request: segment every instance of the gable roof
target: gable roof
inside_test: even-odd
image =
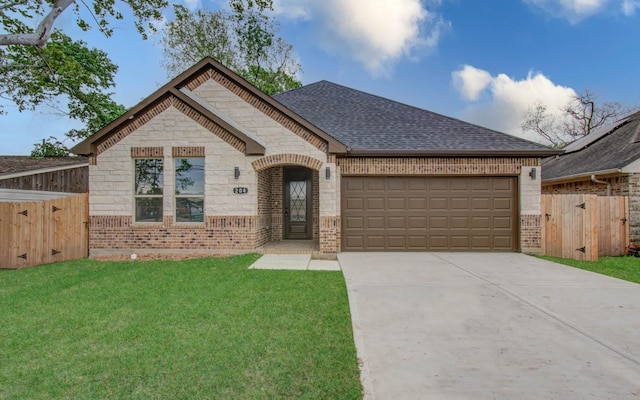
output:
[[[545,146],[466,122],[326,81],[322,81],[273,96],[279,102],[351,148],[350,155],[439,155],[546,156],[560,153]]]
[[[210,69],[214,70],[249,92],[254,96],[273,107],[327,142],[329,151],[336,152],[346,152],[346,146],[308,122],[252,85],[241,77],[212,58],[207,57],[202,60],[166,84],[118,118],[82,142],[73,147],[71,151],[76,154],[87,155],[91,154],[96,155],[96,146],[104,141],[148,110],[167,98],[172,97],[186,104],[210,121],[221,127],[244,143],[246,155],[261,155],[265,154],[265,148],[261,143],[233,124],[229,123],[228,119],[219,117],[207,107],[182,90],[195,77]]]
[[[618,172],[626,166],[640,158],[640,112],[634,112],[608,127],[608,130],[597,132],[597,136],[591,137],[594,133],[587,136],[577,144],[573,143],[568,146],[572,151],[565,154],[544,159],[542,165],[542,181],[559,180],[565,178]]]

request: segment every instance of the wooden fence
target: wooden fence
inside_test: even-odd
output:
[[[88,186],[88,166],[79,165],[43,172],[40,170],[6,174],[0,178],[0,188],[26,190],[77,193],[87,193],[89,189]]]
[[[43,264],[83,258],[88,256],[88,194],[80,194],[56,199],[34,202],[0,202],[0,268],[23,268]]]
[[[543,237],[543,254],[550,256],[590,261],[597,261],[599,256],[621,256],[626,254],[629,237],[629,215],[628,196],[600,196],[584,194],[542,195]]]

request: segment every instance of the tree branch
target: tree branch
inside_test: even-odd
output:
[[[44,16],[44,17],[36,29],[33,33],[13,34],[4,34],[0,35],[0,46],[13,45],[29,45],[43,48],[46,44],[51,34],[54,22],[66,8],[67,8],[76,1],[74,0],[56,0],[48,14]]]

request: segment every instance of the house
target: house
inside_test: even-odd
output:
[[[88,161],[86,157],[63,157],[35,158],[27,156],[0,156],[0,189],[79,193],[88,193]]]
[[[614,122],[598,129],[589,135],[575,141],[564,148],[565,153],[544,159],[542,165],[542,192],[546,194],[569,194],[582,193],[603,195],[616,195],[629,196],[630,228],[630,243],[640,243],[640,112],[633,112]]]
[[[324,81],[271,97],[266,95],[214,60],[208,57],[172,80],[112,123],[72,149],[74,153],[90,157],[90,250],[92,255],[138,251],[218,253],[252,251],[270,243],[286,240],[317,240],[320,253],[331,254],[341,251],[388,251],[435,250],[539,252],[541,248],[540,159],[558,151],[468,123]]]

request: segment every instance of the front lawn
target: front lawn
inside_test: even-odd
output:
[[[42,399],[65,398],[92,399],[361,399],[361,387],[344,280],[340,272],[246,270],[256,258],[256,254],[227,258],[210,258],[181,261],[111,262],[81,260],[14,271],[0,270],[0,399]]]
[[[595,262],[556,258],[554,257],[542,256],[541,258],[551,261],[575,267],[594,272],[625,280],[636,283],[640,283],[640,258],[630,257],[600,257],[599,261]]]

